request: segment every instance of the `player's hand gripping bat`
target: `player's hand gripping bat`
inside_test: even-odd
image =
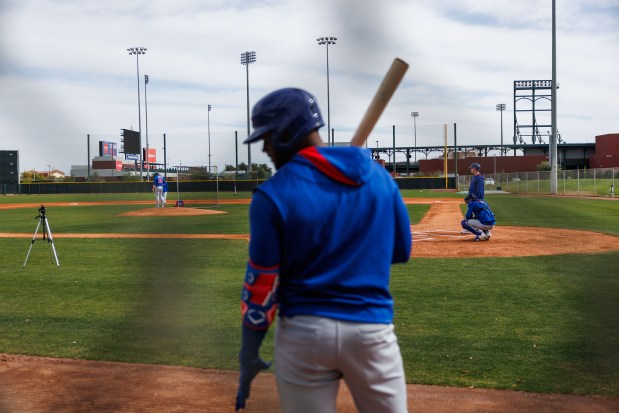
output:
[[[373,98],[366,112],[354,134],[350,144],[352,146],[362,147],[398,86],[403,78],[409,66],[406,62],[396,57],[389,69]]]

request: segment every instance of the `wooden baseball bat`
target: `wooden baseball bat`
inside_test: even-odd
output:
[[[398,58],[396,58],[383,79],[368,108],[366,112],[354,134],[350,144],[352,146],[362,147],[384,110],[404,76],[410,65]]]

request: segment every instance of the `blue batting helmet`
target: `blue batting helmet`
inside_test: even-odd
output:
[[[250,144],[263,138],[265,134],[270,133],[270,143],[272,148],[279,153],[286,155],[290,155],[294,153],[300,141],[304,138],[313,130],[325,126],[315,97],[304,90],[293,88],[285,88],[273,92],[260,99],[254,106],[252,112],[252,123],[254,130],[244,143]]]
[[[478,163],[472,163],[469,167],[469,169],[475,169],[479,171],[480,171],[481,167],[482,166]]]

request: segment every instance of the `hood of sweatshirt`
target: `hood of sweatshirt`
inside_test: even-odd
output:
[[[372,171],[372,160],[368,150],[356,147],[308,147],[298,152],[290,162],[298,162],[308,164],[320,171],[320,172],[333,180],[346,185],[353,186],[361,186],[368,181]]]

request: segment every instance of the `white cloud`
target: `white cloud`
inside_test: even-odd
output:
[[[550,79],[550,3],[537,0],[507,1],[392,0],[371,2],[318,0],[306,3],[291,0],[251,1],[247,0],[117,1],[2,0],[0,8],[0,148],[20,149],[22,169],[43,168],[49,163],[68,171],[70,164],[85,164],[85,136],[119,140],[119,129],[137,126],[136,60],[126,52],[126,47],[147,46],[147,54],[140,57],[140,75],[149,74],[148,113],[150,142],[161,150],[163,133],[167,133],[170,160],[196,164],[207,163],[207,105],[211,103],[211,143],[214,163],[234,162],[234,131],[239,130],[239,141],[246,134],[245,67],[240,64],[241,51],[255,50],[258,61],[249,68],[251,103],[277,87],[300,86],[317,95],[326,119],[326,75],[325,47],[316,44],[317,36],[337,36],[337,44],[330,47],[331,122],[338,140],[348,139],[393,57],[399,56],[411,63],[411,69],[380,122],[371,142],[379,139],[381,145],[391,145],[391,125],[396,125],[397,143],[408,144],[412,138],[411,111],[418,111],[418,144],[434,144],[442,123],[458,123],[459,142],[471,144],[498,142],[499,116],[494,107],[497,102],[509,106],[504,115],[506,141],[510,142],[514,79]],[[619,81],[615,73],[619,64],[619,8],[614,0],[565,0],[557,2],[558,26],[559,130],[568,142],[591,141],[596,134],[619,132],[617,124]],[[254,145],[253,160],[267,161]],[[241,147],[240,160],[246,159],[246,149]]]

